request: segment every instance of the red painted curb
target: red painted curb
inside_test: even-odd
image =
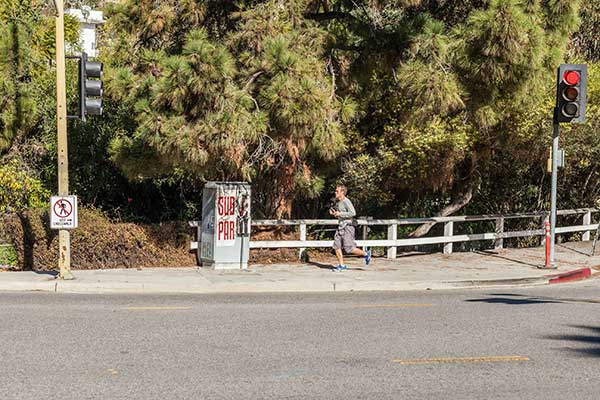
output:
[[[551,284],[562,283],[572,281],[580,280],[589,278],[591,275],[591,268],[583,268],[559,274],[553,275],[548,275],[549,278],[551,278],[548,283]]]

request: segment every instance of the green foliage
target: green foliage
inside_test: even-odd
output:
[[[178,20],[177,9],[169,8],[160,13],[164,21],[158,26],[154,16],[158,12],[135,2],[127,2],[114,6],[111,27],[118,38],[107,51],[111,54],[107,94],[129,105],[135,112],[133,116],[137,127],[133,132],[124,131],[114,138],[110,147],[113,161],[117,162],[130,178],[152,177],[153,172],[167,177],[180,168],[201,181],[205,179],[257,180],[273,179],[286,187],[286,191],[270,195],[270,212],[279,216],[291,214],[291,201],[299,190],[316,196],[323,186],[322,179],[312,173],[312,166],[324,162],[330,162],[345,149],[342,127],[351,120],[354,107],[351,100],[336,96],[332,73],[324,59],[326,33],[313,22],[302,20],[303,1],[291,4],[273,0],[242,11],[236,29],[232,29],[224,40],[204,28],[195,28],[208,14],[198,12],[196,19],[181,22],[190,29],[183,33],[180,25],[171,22]],[[133,22],[142,23],[139,30],[130,31]],[[148,168],[148,160],[156,160],[157,168]],[[137,62],[131,62],[131,53],[140,55]],[[268,30],[263,29],[267,20],[270,24]]]
[[[21,154],[21,159],[28,159],[31,152],[40,153],[34,148],[44,146],[39,141],[41,133],[47,132],[52,128],[48,122],[53,121],[56,106],[54,101],[56,90],[54,82],[55,74],[49,63],[53,57],[55,44],[54,27],[54,17],[42,15],[47,2],[31,0],[27,1],[5,0],[0,6],[0,156],[11,151]],[[69,46],[75,46],[78,40],[79,23],[73,17],[67,16],[65,20],[65,33],[66,41]]]
[[[17,256],[15,248],[11,245],[0,244],[0,266],[4,266],[17,267]]]
[[[599,192],[597,131],[600,94],[597,63],[599,3],[564,0],[476,0],[454,1],[384,0],[361,2],[350,0],[137,1],[126,0],[105,4],[107,23],[100,31],[101,56],[105,64],[105,116],[69,124],[72,188],[86,203],[97,204],[112,215],[139,221],[197,217],[201,187],[206,180],[247,180],[253,184],[255,217],[320,214],[335,182],[345,181],[362,214],[381,216],[432,215],[470,189],[474,196],[465,213],[527,211],[548,207],[548,177],[545,171],[551,135],[551,114],[556,66],[567,59],[590,63],[588,123],[563,127],[568,166],[561,173],[562,184],[571,189],[560,193],[560,205],[577,207],[591,204]],[[49,188],[56,182],[56,154],[54,84],[54,19],[43,15],[42,1],[5,0],[0,11],[0,158],[18,160],[29,177],[38,177]],[[77,40],[77,22],[67,17],[65,33],[72,46]],[[68,77],[75,76],[74,65],[69,65]]]
[[[0,212],[20,212],[28,209],[43,208],[48,206],[50,198],[49,192],[44,188],[39,180],[29,175],[15,159],[3,165],[0,168]]]
[[[581,55],[585,59],[589,61],[596,62],[600,61],[600,2],[596,1],[584,1],[581,5],[581,22],[579,28],[575,33],[571,42],[571,46],[573,53]]]

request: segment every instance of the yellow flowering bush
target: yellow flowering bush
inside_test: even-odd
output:
[[[16,160],[13,160],[0,166],[0,212],[17,212],[29,209],[43,208],[48,205],[50,194],[48,190],[44,188],[41,182],[37,179],[30,176],[21,168]]]

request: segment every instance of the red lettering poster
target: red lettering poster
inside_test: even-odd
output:
[[[216,244],[217,247],[223,247],[234,246],[236,235],[237,213],[236,206],[236,196],[235,191],[222,191],[218,193],[217,199],[216,222],[215,226],[217,243]]]

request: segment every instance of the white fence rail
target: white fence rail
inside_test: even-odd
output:
[[[460,216],[421,218],[391,219],[378,220],[361,218],[357,219],[358,225],[363,227],[363,238],[356,241],[359,247],[387,247],[387,258],[397,258],[397,247],[404,247],[433,244],[443,244],[443,254],[452,254],[454,243],[491,240],[495,249],[503,248],[505,238],[531,237],[541,237],[541,246],[545,240],[545,233],[544,226],[549,217],[549,212],[543,212],[497,215]],[[333,246],[333,240],[307,240],[307,227],[312,226],[337,226],[338,221],[334,219],[308,219],[304,220],[252,220],[252,227],[285,226],[299,226],[299,240],[288,240],[250,241],[250,249],[265,248],[298,248],[300,257],[307,248],[328,248]],[[580,209],[562,210],[557,211],[558,216],[582,215],[582,225],[557,226],[556,234],[583,232],[582,240],[590,240],[590,231],[594,231],[598,228],[598,224],[592,224],[592,214],[600,211],[595,208],[584,208]],[[404,225],[420,225],[426,223],[444,224],[444,236],[430,236],[418,238],[404,238],[398,239],[398,227]],[[495,232],[467,234],[455,234],[456,225],[482,221],[495,221]],[[505,221],[516,219],[538,219],[538,229],[517,231],[505,231]],[[367,239],[369,227],[373,226],[387,226],[387,239]],[[197,238],[201,238],[199,221],[191,221],[190,226],[197,229]],[[191,241],[191,250],[197,249],[198,241]]]

